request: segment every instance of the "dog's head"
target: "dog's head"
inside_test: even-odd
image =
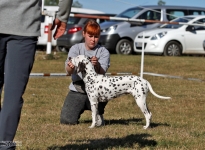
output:
[[[85,73],[86,66],[89,62],[90,64],[90,58],[87,56],[83,55],[79,55],[79,56],[71,58],[69,58],[69,59],[76,68],[77,66],[77,72],[80,73],[78,72]]]

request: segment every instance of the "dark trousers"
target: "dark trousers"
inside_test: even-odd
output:
[[[0,34],[0,93],[4,86],[4,91],[3,104],[0,110],[0,142],[11,141],[14,139],[19,122],[22,107],[23,103],[23,99],[22,97],[24,93],[34,61],[34,58],[36,49],[37,37],[32,37],[18,36],[12,35]],[[4,149],[2,148],[0,147],[0,149]],[[0,145],[1,146],[1,142]]]
[[[80,116],[84,111],[85,110],[91,110],[90,102],[87,95],[86,94],[78,93],[80,92],[69,91],[69,92],[64,102],[64,104],[62,108],[60,118],[60,122],[63,124],[78,124],[78,120],[80,117]],[[104,109],[107,103],[108,102],[102,102],[98,103],[98,111],[100,115],[104,114]]]

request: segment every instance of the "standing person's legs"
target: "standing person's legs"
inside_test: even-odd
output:
[[[22,107],[23,103],[23,99],[22,97],[24,93],[29,77],[33,65],[36,48],[37,38],[38,37],[26,37],[20,36],[8,35],[6,43],[6,48],[7,50],[5,62],[5,66],[4,73],[5,71],[4,80],[4,94],[3,105],[0,114],[0,142],[2,141],[3,143],[13,141],[18,125],[20,117]]]
[[[3,88],[4,80],[4,65],[6,53],[6,44],[7,36],[3,34],[0,34],[0,113],[1,111],[1,97]]]

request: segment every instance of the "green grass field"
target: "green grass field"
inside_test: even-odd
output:
[[[152,114],[151,128],[144,130],[145,121],[143,113],[139,109],[131,95],[124,95],[110,101],[106,107],[104,116],[106,125],[102,127],[91,129],[87,128],[91,125],[91,112],[87,111],[80,117],[80,124],[71,126],[67,125],[61,125],[59,120],[61,108],[68,91],[68,86],[71,81],[69,76],[61,77],[31,77],[24,95],[24,105],[22,111],[21,118],[15,140],[22,143],[17,149],[28,150],[74,150],[78,149],[97,150],[108,149],[113,150],[118,149],[122,150],[143,149],[155,149],[160,150],[169,149],[173,150],[180,149],[203,150],[205,147],[205,95],[205,82],[194,81],[183,79],[169,78],[144,75],[142,76],[150,82],[155,92],[161,95],[172,97],[172,100],[162,100],[154,97],[150,92],[147,99],[148,106]],[[187,56],[179,57],[173,57],[153,56],[145,55],[144,66],[144,72],[148,72],[168,75],[179,76],[186,78],[195,78],[205,80],[205,57],[191,57]],[[32,73],[64,73],[64,62],[67,55],[64,53],[57,53],[54,59],[47,60],[41,52],[36,54],[36,59]],[[141,56],[137,55],[128,56],[120,55],[111,55],[111,65],[108,72],[133,72],[140,73],[140,68]]]

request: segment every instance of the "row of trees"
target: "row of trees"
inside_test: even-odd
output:
[[[45,5],[50,6],[57,6],[59,1],[60,0],[45,0]],[[72,7],[82,8],[84,6],[77,0],[73,2]],[[166,2],[162,0],[158,0],[158,5],[165,5],[166,3]]]
[[[45,0],[45,2],[44,2],[46,6],[57,6],[59,1],[60,0]],[[73,2],[72,7],[82,8],[84,6],[77,0]]]
[[[158,0],[158,5],[165,5],[167,3],[162,0]]]

